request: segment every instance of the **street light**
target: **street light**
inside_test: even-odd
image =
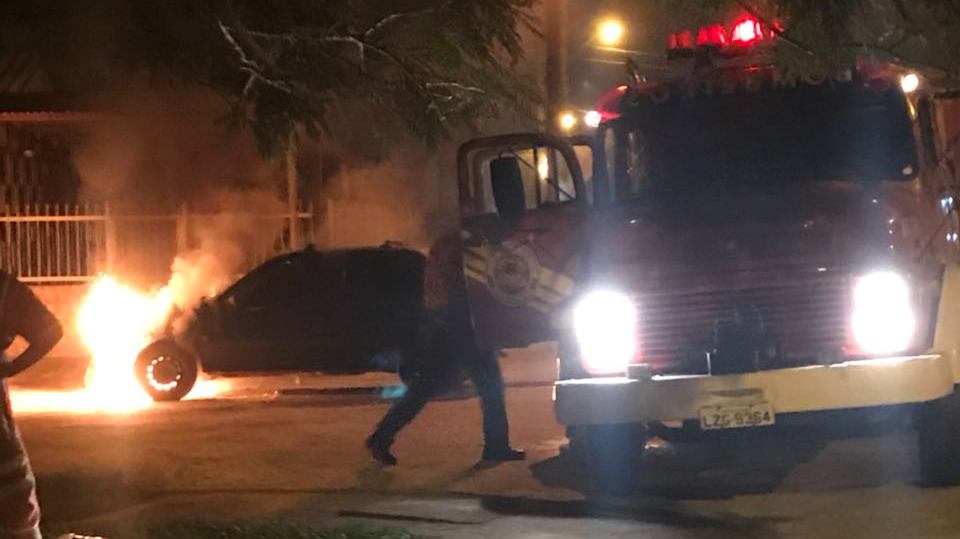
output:
[[[621,21],[616,19],[605,19],[598,24],[597,31],[597,38],[600,43],[605,46],[614,46],[619,44],[623,38],[625,33],[625,27]]]

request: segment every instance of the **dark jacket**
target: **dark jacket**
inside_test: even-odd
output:
[[[462,244],[458,234],[450,234],[437,241],[431,249],[426,262],[424,279],[425,301],[426,307],[421,315],[420,332],[412,346],[405,351],[401,366],[401,374],[408,385],[421,384],[428,386],[434,394],[449,390],[462,383],[468,370],[465,362],[482,360],[475,341],[464,279]]]

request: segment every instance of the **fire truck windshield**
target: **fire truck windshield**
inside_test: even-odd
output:
[[[667,99],[642,94],[625,103],[621,118],[609,123],[602,137],[608,178],[613,180],[597,186],[599,200],[621,200],[652,195],[658,191],[695,191],[763,183],[829,180],[863,181],[912,179],[917,173],[917,156],[907,101],[894,86],[882,89],[868,88],[862,83],[827,82],[819,85],[800,84],[751,92],[744,90],[728,95],[702,95],[692,98],[679,91]]]

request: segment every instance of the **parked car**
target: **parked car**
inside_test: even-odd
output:
[[[136,374],[143,387],[155,401],[181,400],[193,387],[200,370],[213,375],[230,375],[305,372],[352,374],[378,370],[395,370],[396,364],[382,359],[404,339],[415,337],[423,300],[423,274],[425,257],[417,251],[391,246],[318,252],[311,248],[273,258],[251,271],[219,295],[202,302],[186,330],[177,335],[166,334],[142,350],[135,363]]]

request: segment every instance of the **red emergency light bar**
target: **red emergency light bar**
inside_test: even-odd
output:
[[[731,41],[734,43],[748,44],[765,39],[765,36],[760,21],[748,18],[737,23],[733,28],[731,34]]]
[[[671,34],[669,37],[669,50],[686,49],[692,49],[694,46],[694,42],[693,33],[689,30],[684,30],[684,31]]]
[[[724,25],[712,25],[699,28],[696,35],[696,46],[718,49],[726,49],[730,47],[746,47],[775,37],[775,30],[765,28],[761,21],[751,16],[744,16],[728,30]],[[693,34],[689,29],[670,34],[668,44],[668,52],[675,55],[694,50]]]
[[[727,44],[728,41],[726,29],[720,24],[698,29],[697,46],[710,46],[721,47]]]
[[[607,92],[600,97],[597,103],[596,110],[600,115],[601,122],[605,122],[619,117],[620,113],[621,101],[626,94],[629,88],[625,85],[621,85]]]

